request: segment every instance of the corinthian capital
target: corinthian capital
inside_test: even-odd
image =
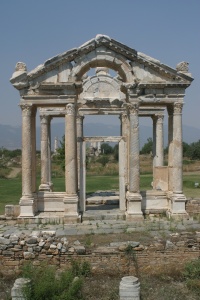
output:
[[[46,115],[40,115],[40,120],[41,124],[47,124],[50,119],[50,116]]]
[[[139,104],[137,103],[132,103],[128,105],[128,109],[130,114],[133,114],[138,115],[139,109]]]
[[[22,114],[25,116],[31,116],[32,112],[32,105],[28,104],[22,104],[20,105],[22,112]]]
[[[158,124],[159,123],[161,123],[162,124],[164,119],[164,115],[157,115]]]
[[[69,115],[75,115],[75,105],[71,103],[67,105],[66,108],[66,114]]]
[[[183,103],[177,102],[175,102],[174,105],[174,113],[177,114],[181,114],[182,113]]]

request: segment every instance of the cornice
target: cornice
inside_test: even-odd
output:
[[[181,82],[186,85],[187,88],[193,80],[189,73],[183,73],[163,64],[159,61],[155,59],[137,51],[105,35],[97,35],[96,37],[85,43],[79,47],[71,49],[47,60],[42,64],[37,67],[33,70],[29,72],[23,72],[23,74],[18,74],[14,73],[10,81],[16,89],[21,89],[29,85],[29,81],[42,75],[48,72],[62,64],[76,60],[76,58],[80,57],[89,53],[102,45],[123,56],[127,60],[131,62],[137,61],[153,69],[158,72],[163,74],[168,77]]]

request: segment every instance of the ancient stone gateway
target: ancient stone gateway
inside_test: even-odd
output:
[[[186,198],[183,193],[182,184],[182,109],[185,90],[191,83],[193,79],[188,72],[188,64],[184,62],[177,65],[176,70],[169,67],[154,59],[124,45],[104,35],[97,35],[95,38],[76,48],[52,58],[28,73],[24,63],[17,63],[15,71],[12,76],[11,83],[20,93],[20,105],[22,112],[22,196],[20,200],[20,218],[33,218],[40,212],[61,212],[65,222],[78,221],[81,212],[85,211],[84,146],[86,139],[83,135],[83,120],[85,115],[98,114],[119,115],[121,122],[121,137],[110,137],[119,143],[120,155],[119,175],[120,179],[120,208],[124,213],[127,219],[141,219],[145,211],[165,211],[174,216],[186,215],[185,204]],[[65,117],[65,192],[53,192],[53,186],[51,178],[51,157],[50,134],[51,120],[55,117]],[[139,127],[139,117],[151,117],[153,121],[153,141],[154,145],[153,156],[153,189],[142,193],[140,191]],[[41,125],[41,183],[38,190],[36,186],[36,113],[38,109],[40,113]],[[165,109],[168,114],[168,166],[163,166],[163,118]],[[94,67],[97,73],[93,76],[88,76],[87,72]],[[116,77],[111,76],[110,69],[117,73]]]

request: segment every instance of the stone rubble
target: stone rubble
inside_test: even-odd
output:
[[[140,241],[127,241],[111,242],[106,245],[93,245],[93,247],[87,247],[87,245],[77,239],[75,241],[71,241],[70,236],[74,234],[74,229],[77,235],[92,234],[91,228],[97,233],[102,232],[99,224],[71,225],[66,226],[60,225],[44,225],[33,228],[32,224],[28,224],[25,226],[18,226],[6,224],[0,228],[0,264],[3,264],[4,259],[9,260],[11,265],[20,260],[41,259],[57,257],[60,258],[67,255],[72,256],[105,255],[112,255],[122,253],[126,253],[127,248],[132,248],[135,252],[147,255],[149,252],[162,252],[181,251],[194,253],[199,252],[200,246],[200,226],[197,220],[192,223],[188,221],[182,222],[182,226],[185,226],[185,231],[177,232],[172,226],[172,222],[167,221],[151,223],[151,222],[144,224],[134,223],[128,224],[131,227],[127,228],[127,224],[120,222],[118,224],[104,223],[103,232],[112,227],[112,229],[109,233],[115,232],[115,226],[123,232],[126,232],[135,226],[133,233],[135,231],[139,232],[148,228],[148,224],[152,236],[147,243],[140,243]],[[174,223],[173,226],[176,225],[177,231],[179,223]],[[161,238],[162,232],[165,238]],[[151,226],[153,226],[154,231]]]

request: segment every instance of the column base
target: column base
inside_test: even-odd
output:
[[[79,222],[80,217],[78,211],[78,198],[77,194],[73,194],[75,195],[66,195],[63,200],[64,206],[64,223],[75,223]]]
[[[19,202],[20,208],[20,213],[19,218],[28,217],[34,217],[35,215],[35,201],[34,196],[22,196],[22,197]]]
[[[53,190],[53,183],[48,183],[44,184],[41,184],[39,187],[39,191],[47,191],[52,192]]]
[[[144,219],[143,214],[141,208],[142,197],[140,193],[130,193],[129,190],[126,194],[127,203],[126,220],[142,220]]]
[[[185,209],[186,199],[187,201],[187,199],[183,193],[177,194],[179,193],[174,193],[169,196],[169,200],[170,204],[169,211],[168,210],[167,215],[170,219],[170,217],[174,217],[179,219],[180,218],[188,218],[189,216]]]

